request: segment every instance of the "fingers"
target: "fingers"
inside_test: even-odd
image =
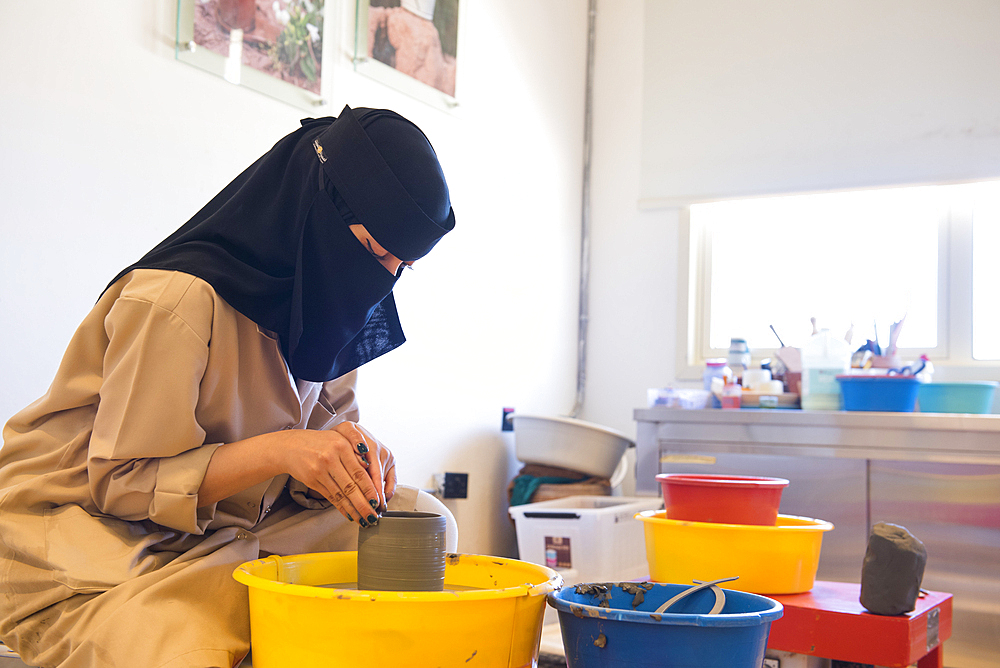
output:
[[[354,521],[360,518],[356,510],[347,498],[336,482],[332,475],[329,475],[326,489],[324,490],[324,494],[335,508],[350,521]]]
[[[385,504],[384,509],[387,509],[387,505],[394,495],[397,482],[397,476],[394,460],[385,472]]]
[[[359,454],[363,459],[369,476],[376,491],[378,502],[377,511],[384,512],[387,502],[385,494],[384,471],[384,466],[387,459],[392,457],[391,452],[366,430],[358,425],[354,425],[363,440],[356,446]]]
[[[357,521],[363,526],[377,522],[379,501],[377,491],[365,469],[359,465],[353,453],[349,453],[332,466],[329,472],[331,501],[348,519]]]
[[[320,476],[321,492],[347,519],[359,521],[364,527],[377,521],[380,514],[386,510],[388,501],[395,492],[396,484],[395,463],[392,453],[365,429],[352,422],[344,422],[337,425],[332,432],[322,432],[335,441],[333,450],[336,454],[329,458],[324,457],[326,474]]]

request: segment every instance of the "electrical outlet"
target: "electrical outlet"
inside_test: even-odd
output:
[[[446,473],[444,474],[443,497],[447,499],[457,498],[464,499],[468,497],[468,473]]]
[[[503,411],[502,420],[502,425],[501,430],[505,432],[512,431],[514,430],[514,426],[510,417],[514,412],[514,408],[505,407],[501,410]]]

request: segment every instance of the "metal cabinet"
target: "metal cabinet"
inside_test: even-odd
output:
[[[924,579],[925,588],[954,594],[954,625],[945,663],[956,668],[976,668],[1000,665],[1000,415],[977,416],[907,413],[863,413],[775,410],[685,410],[652,408],[637,409],[636,494],[658,494],[657,472],[702,472],[777,476],[791,480],[782,497],[781,513],[826,519],[836,526],[824,539],[817,578],[824,580],[859,582],[869,528],[879,520],[904,526],[925,543],[929,557]]]

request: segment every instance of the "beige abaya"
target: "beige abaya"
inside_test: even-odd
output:
[[[357,528],[324,502],[305,495],[305,488],[283,475],[200,509],[197,494],[212,455],[220,444],[288,428],[329,429],[344,420],[357,420],[353,372],[327,383],[296,382],[289,374],[275,337],[230,307],[205,281],[182,272],[137,268],[108,289],[75,333],[48,393],[8,421],[0,454],[0,638],[31,664],[66,667],[228,667],[238,663],[250,648],[246,589],[230,576],[237,565],[262,555],[356,549]]]

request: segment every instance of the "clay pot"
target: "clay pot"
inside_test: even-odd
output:
[[[376,524],[360,529],[358,545],[358,590],[407,591],[442,591],[444,586],[446,526],[445,517],[436,513],[409,511],[387,511]]]

